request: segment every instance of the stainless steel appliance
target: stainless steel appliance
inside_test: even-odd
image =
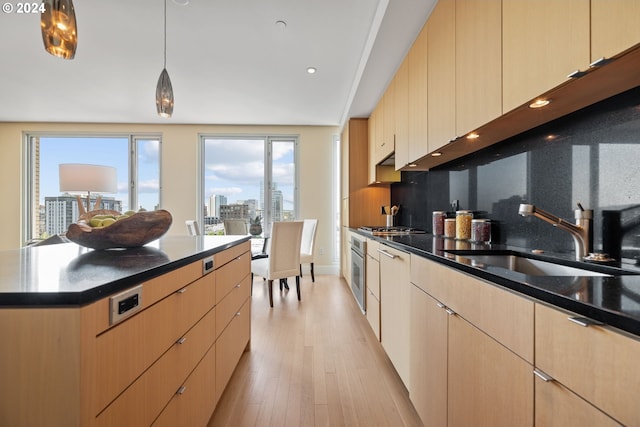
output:
[[[366,289],[365,274],[366,244],[366,240],[353,236],[351,238],[351,283],[352,291],[363,313],[366,313],[366,306],[365,293]]]

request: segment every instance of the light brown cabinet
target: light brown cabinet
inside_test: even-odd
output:
[[[419,256],[411,255],[411,268],[412,298],[411,305],[411,363],[410,396],[425,425],[477,426],[533,426],[533,365],[526,357],[533,357],[533,302],[507,291]],[[439,396],[446,395],[445,399],[432,400],[435,394]]]
[[[536,348],[535,352],[537,369],[579,397],[566,400],[579,403],[574,409],[582,407],[586,401],[623,425],[640,425],[640,412],[637,406],[637,392],[640,388],[640,371],[637,365],[640,352],[640,342],[637,338],[628,336],[579,316],[541,304],[536,304]],[[535,406],[541,411],[547,412],[551,410],[548,405],[554,403],[542,393]],[[549,388],[553,385],[544,384]]]
[[[395,169],[397,170],[409,164],[409,63],[408,56],[406,56],[399,68],[394,79],[395,83],[394,91],[395,95]]]
[[[431,296],[413,282],[411,286],[410,329],[410,379],[409,395],[424,425],[447,426],[447,410],[448,322],[449,317],[442,304]]]
[[[408,307],[410,307],[410,289],[409,285],[410,263],[409,254],[381,244],[379,249],[380,279],[380,299],[381,343],[388,356],[406,387],[410,388],[409,369],[409,333],[410,319]]]
[[[496,118],[502,114],[502,0],[455,0],[455,101],[456,135],[463,136]]]
[[[384,117],[383,119],[382,140],[381,144],[378,148],[376,155],[377,162],[382,161],[393,153],[395,149],[396,100],[395,97],[395,78],[391,80],[383,96],[383,113]]]
[[[379,247],[379,243],[372,239],[367,239],[366,270],[365,279],[366,277],[366,317],[376,337],[380,340],[380,274],[379,255],[378,251]]]
[[[456,66],[455,59],[455,31],[456,27],[455,12],[455,0],[439,0],[436,5],[426,24],[427,32],[427,70],[428,77],[427,81],[428,89],[427,97],[428,147],[429,152],[435,151],[449,142],[456,138],[455,117],[456,88],[455,75]]]
[[[638,17],[640,17],[640,2],[625,0],[591,0],[591,61],[595,61],[601,58],[610,58],[640,43],[640,25],[638,25]]]
[[[418,35],[408,54],[408,60],[409,64],[408,68],[409,92],[408,101],[409,107],[409,132],[409,141],[408,146],[409,154],[408,163],[416,160],[428,154],[429,150],[428,143],[428,134],[427,125],[428,113],[427,109],[428,91],[428,70],[427,39],[428,37],[426,25]]]
[[[3,352],[1,366],[20,366],[24,368],[2,371],[3,382],[16,385],[0,389],[0,424],[18,427],[40,425],[74,427],[126,425],[149,426],[156,420],[157,425],[176,425],[205,426],[214,410],[217,398],[213,391],[224,388],[216,370],[217,351],[228,347],[221,337],[216,344],[216,328],[227,321],[218,314],[230,312],[226,307],[230,289],[242,289],[243,296],[228,301],[249,300],[247,279],[250,275],[250,242],[243,242],[213,255],[214,271],[203,275],[203,261],[199,260],[142,283],[141,310],[117,323],[110,324],[109,297],[83,307],[73,308],[0,309],[0,325],[12,325],[9,329],[0,327],[0,336],[14,343],[12,350]],[[239,323],[235,315],[226,328],[234,328],[235,353],[227,361],[232,372],[250,339],[250,317],[245,318],[242,329],[231,326]],[[234,270],[233,274],[227,275],[224,270]]]
[[[587,67],[590,62],[590,0],[540,0],[535,2],[525,1],[502,1],[503,15],[502,45],[503,71],[503,112],[508,112],[568,80],[568,75],[574,71]]]

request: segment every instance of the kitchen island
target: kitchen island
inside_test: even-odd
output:
[[[69,243],[0,252],[0,339],[5,343],[0,354],[0,425],[23,426],[206,425],[243,351],[250,346],[250,244],[248,236],[163,237],[143,247],[123,250],[94,251]]]

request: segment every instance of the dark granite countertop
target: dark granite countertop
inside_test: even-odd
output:
[[[0,251],[0,306],[40,307],[45,306],[75,306],[87,304],[146,280],[150,279],[249,240],[249,236],[178,236],[165,237],[138,248],[98,251],[82,247],[74,243],[66,243],[35,247],[27,247],[15,250]]]
[[[549,254],[535,255],[526,249],[497,245],[475,245],[425,234],[420,234],[385,237],[377,237],[365,232],[351,229],[362,236],[375,239],[395,248],[419,255],[538,300],[573,312],[638,336],[640,336],[640,275],[638,271],[608,267],[586,265],[582,262],[575,261],[568,254]],[[557,262],[566,265],[596,270],[611,275],[606,277],[583,276],[533,276],[490,266],[478,267],[467,262],[463,256],[448,252],[448,250],[470,250],[491,251],[497,253],[525,253],[527,257]]]

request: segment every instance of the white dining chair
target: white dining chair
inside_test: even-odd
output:
[[[247,221],[240,219],[227,219],[223,221],[225,235],[248,235],[248,230]]]
[[[263,277],[268,283],[269,304],[273,308],[273,280],[280,280],[280,289],[282,292],[283,282],[284,279],[295,276],[296,280],[297,299],[301,301],[299,268],[300,262],[300,247],[302,235],[303,221],[282,221],[273,223],[266,257],[251,260],[252,284],[254,276]]]
[[[314,261],[315,239],[316,232],[318,223],[318,219],[304,219],[303,231],[302,236],[300,252],[300,275],[302,278],[302,264],[310,263],[310,271],[312,282],[315,282],[314,269]]]
[[[186,220],[185,222],[189,236],[195,236],[200,235],[199,227],[197,221],[195,220]]]

